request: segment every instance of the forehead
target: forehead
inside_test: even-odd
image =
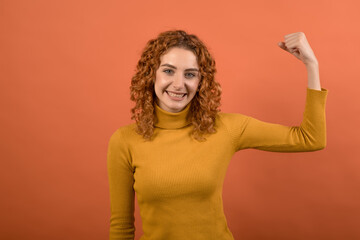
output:
[[[160,57],[161,64],[167,63],[175,66],[179,68],[183,68],[196,67],[198,66],[197,62],[197,58],[195,54],[190,50],[185,49],[176,47],[173,47]]]

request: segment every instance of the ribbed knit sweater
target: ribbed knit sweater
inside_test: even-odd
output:
[[[240,150],[249,148],[277,152],[300,152],[322,150],[326,144],[326,129],[325,106],[328,90],[323,88],[319,90],[307,88],[305,108],[300,126],[287,126],[266,122],[238,113],[227,113],[219,112],[216,119],[216,133],[208,135],[205,142],[200,142],[189,136],[193,124],[186,118],[189,111],[191,102],[181,112],[175,113],[168,112],[155,105],[155,111],[158,118],[154,131],[155,136],[152,141],[145,141],[140,134],[135,133],[135,123],[120,127],[111,136],[108,145],[107,163],[108,171],[111,208],[110,229],[110,240],[134,239],[135,234],[134,201],[136,191],[144,233],[140,240],[234,240],[233,236],[228,227],[226,218],[223,211],[222,190],[224,180],[228,165],[234,153]]]

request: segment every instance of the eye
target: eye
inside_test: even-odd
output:
[[[191,78],[196,76],[194,75],[196,74],[191,73],[186,73],[191,75],[187,75],[190,76]]]
[[[162,72],[169,73],[173,71],[170,69],[166,69]]]

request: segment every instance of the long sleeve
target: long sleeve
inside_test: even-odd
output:
[[[134,216],[134,195],[135,193],[133,187],[134,182],[133,171],[131,164],[131,158],[128,149],[119,129],[111,135],[108,145],[107,162],[111,208],[110,231],[109,230],[110,240],[133,240],[135,235]]]
[[[307,88],[305,108],[303,115],[303,119],[300,126],[286,126],[279,124],[265,122],[249,116],[234,113],[227,116],[228,130],[233,140],[235,151],[238,151],[242,149],[252,148],[266,151],[279,152],[300,152],[322,150],[326,145],[326,124],[325,107],[328,90],[323,88],[318,90]]]

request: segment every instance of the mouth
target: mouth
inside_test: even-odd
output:
[[[187,94],[186,93],[182,94],[177,94],[170,92],[169,92],[165,90],[165,91],[170,98],[176,100],[180,100],[184,98]]]

